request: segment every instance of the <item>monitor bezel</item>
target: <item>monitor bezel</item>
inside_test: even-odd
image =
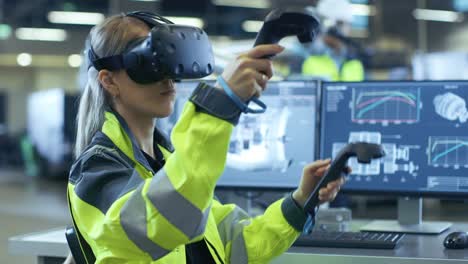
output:
[[[412,197],[431,198],[468,198],[468,192],[457,192],[435,191],[430,191],[420,190],[416,191],[403,190],[405,191],[379,189],[369,190],[347,188],[345,183],[340,191],[341,193],[355,195],[378,196]],[[324,135],[324,125],[323,118],[325,113],[325,109],[323,106],[326,86],[330,84],[335,85],[348,85],[368,83],[380,83],[378,84],[393,83],[401,84],[408,83],[408,84],[415,83],[425,84],[442,83],[466,83],[468,86],[468,80],[422,80],[418,81],[414,80],[390,81],[379,80],[379,81],[349,82],[320,82],[320,117],[318,126],[319,128],[319,135],[320,141],[317,146],[319,148],[317,158],[324,158],[322,153],[323,147],[322,135]]]

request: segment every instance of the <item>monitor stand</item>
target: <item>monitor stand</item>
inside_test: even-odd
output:
[[[452,225],[450,222],[442,222],[422,221],[422,198],[410,198],[407,197],[398,199],[398,221],[386,220],[376,220],[360,228],[361,231],[391,232],[404,233],[427,234],[440,234]]]

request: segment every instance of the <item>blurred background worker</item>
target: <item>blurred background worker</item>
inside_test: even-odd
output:
[[[352,50],[356,48],[356,44],[347,37],[353,17],[351,10],[352,7],[348,0],[320,0],[317,5],[317,13],[321,16],[323,21],[321,34],[308,48],[311,55],[305,60],[302,66],[302,74],[304,75],[316,77],[320,79],[331,81],[362,81],[365,77],[364,66]]]

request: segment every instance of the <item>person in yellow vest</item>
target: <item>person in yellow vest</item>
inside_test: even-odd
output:
[[[170,141],[155,126],[154,118],[167,117],[173,110],[174,100],[177,89],[173,80],[169,79],[143,85],[132,80],[124,69],[117,70],[97,69],[94,65],[88,69],[88,81],[80,100],[77,129],[76,159],[69,175],[68,192],[71,214],[77,230],[83,238],[83,246],[89,246],[93,254],[92,262],[100,264],[117,263],[218,263],[267,263],[287,250],[302,231],[306,218],[302,207],[311,192],[330,164],[330,160],[319,160],[305,166],[298,188],[286,197],[271,204],[263,214],[252,219],[240,208],[233,204],[222,204],[214,198],[214,190],[218,179],[224,170],[231,133],[239,118],[241,111],[219,85],[212,86],[202,83],[195,89],[171,135]],[[254,96],[260,96],[273,72],[271,61],[261,58],[266,55],[279,53],[284,49],[277,45],[261,45],[242,54],[226,67],[221,76],[233,93],[245,101]],[[133,17],[123,14],[110,17],[92,29],[90,35],[90,44],[95,54],[99,57],[122,54],[133,40],[147,36],[150,29],[147,24]],[[333,200],[345,180],[339,179],[320,190],[320,201],[325,202]]]
[[[365,73],[363,65],[358,59],[348,59],[346,53],[344,43],[332,36],[326,35],[322,37],[326,46],[325,51],[321,54],[312,55],[305,60],[302,66],[302,74],[308,76],[312,76],[330,81],[363,81],[365,77]]]
[[[365,73],[363,65],[358,59],[350,57],[346,34],[349,24],[352,21],[351,6],[348,0],[321,0],[317,6],[317,13],[324,19],[324,24],[329,24],[321,31],[323,31],[319,36],[312,44],[309,48],[312,55],[307,58],[303,63],[302,68],[302,75],[315,77],[329,81],[362,81],[365,77]]]

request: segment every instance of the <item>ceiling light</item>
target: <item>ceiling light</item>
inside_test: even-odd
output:
[[[271,4],[269,0],[212,0],[213,5],[222,6],[242,7],[249,8],[258,8],[262,9],[271,8]]]
[[[95,25],[103,21],[105,17],[102,13],[80,12],[57,11],[52,11],[48,13],[48,20],[50,23],[69,24]]]
[[[17,61],[18,65],[25,67],[30,65],[32,62],[32,58],[31,54],[27,53],[22,53],[17,56]]]
[[[264,22],[262,21],[251,20],[247,20],[242,23],[242,29],[247,32],[258,32],[261,28]]]
[[[352,4],[351,7],[351,11],[353,15],[360,16],[373,16],[376,14],[376,10],[375,6],[362,4]]]
[[[191,17],[174,17],[166,16],[164,17],[170,20],[176,24],[184,25],[188,25],[197,27],[202,28],[204,27],[204,22],[201,18]]]
[[[49,41],[65,41],[67,37],[67,35],[66,31],[62,29],[40,28],[18,28],[15,33],[17,38],[22,40],[26,40]]]
[[[80,67],[80,66],[82,62],[82,57],[78,54],[73,54],[69,56],[68,57],[68,63],[70,67],[75,67],[73,68]]]
[[[420,9],[416,9],[413,11],[413,15],[415,19],[420,20],[438,21],[443,22],[459,22],[463,21],[464,17],[462,13],[451,11],[442,10]]]

